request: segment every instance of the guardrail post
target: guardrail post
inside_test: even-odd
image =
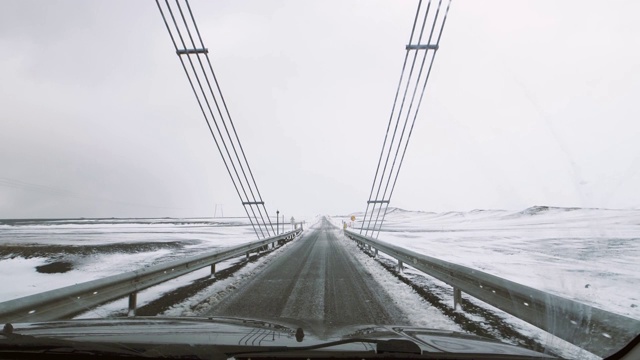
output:
[[[378,258],[378,249],[375,249],[375,256],[373,257]]]
[[[453,290],[454,308],[454,310],[457,310],[460,305],[460,310],[461,308],[461,290],[458,288],[454,287]]]
[[[246,255],[246,259],[249,260],[250,256],[250,252],[247,252]]]
[[[128,316],[135,316],[137,299],[137,294],[138,293],[134,292],[129,295],[128,314]]]
[[[400,260],[398,260],[398,264],[397,266],[398,272],[402,274],[403,272],[403,262]]]
[[[216,264],[214,263],[212,264],[211,265],[211,276],[214,277],[215,277],[216,269]]]

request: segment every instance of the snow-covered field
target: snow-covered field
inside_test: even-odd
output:
[[[640,274],[638,264],[640,257],[640,210],[577,209],[534,207],[521,211],[479,210],[467,212],[434,213],[391,209],[378,238],[424,254],[481,270],[516,282],[640,320]],[[0,302],[136,269],[145,266],[255,240],[255,234],[246,219],[236,218],[200,219],[99,219],[0,221]],[[208,269],[201,270],[141,292],[138,299],[140,305],[159,297],[162,293],[208,275]],[[384,286],[401,286],[370,258],[356,253],[357,258],[379,279],[387,279]],[[213,288],[224,288],[257,270],[269,261],[269,257],[250,265],[233,277],[215,284]],[[93,310],[81,317],[101,317],[126,307],[126,298]],[[549,346],[549,337],[516,322],[517,328]],[[331,218],[337,225],[355,215],[357,220],[352,226],[359,229],[364,214],[355,213]],[[187,303],[174,305],[166,314],[183,313],[191,307],[191,300]],[[567,352],[570,346],[553,346],[557,353]],[[233,260],[219,264],[218,270],[231,265]],[[408,296],[410,292],[396,289],[391,292]]]
[[[378,238],[385,241],[431,256],[484,271],[513,281],[640,320],[640,210],[618,210],[533,207],[522,211],[478,210],[467,212],[436,213],[390,209]],[[356,215],[355,229],[360,230],[363,213],[356,213],[333,218],[338,224],[345,220],[350,224],[349,216]]]
[[[144,266],[210,251],[218,247],[229,246],[256,240],[256,236],[247,220],[242,218],[223,218],[201,219],[93,219],[12,221],[0,220],[0,287],[0,302],[86,281],[137,269]],[[47,265],[51,267],[38,268]]]
[[[434,213],[393,209],[387,216],[379,238],[437,258],[479,269],[504,278],[640,320],[640,210],[618,210],[533,207],[522,211],[478,210],[467,212]],[[93,219],[12,221],[0,220],[0,301],[7,300],[135,269],[160,262],[198,254],[222,246],[228,246],[254,240],[255,236],[246,219],[240,218],[194,219]],[[48,264],[66,265],[59,269],[36,268]],[[363,213],[356,213],[354,227],[359,228]],[[332,218],[339,223],[350,215]]]

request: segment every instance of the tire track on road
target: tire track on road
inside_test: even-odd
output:
[[[282,321],[292,322],[311,329],[319,336],[328,335],[346,326],[357,325],[379,325],[408,324],[407,318],[385,291],[345,248],[343,243],[336,235],[336,228],[325,219],[318,226],[314,226],[300,239],[294,242],[289,249],[268,265],[265,269],[204,314],[206,316],[226,316],[258,319],[277,322]]]

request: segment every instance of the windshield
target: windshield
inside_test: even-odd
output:
[[[640,333],[640,140],[640,114],[635,100],[640,96],[639,4],[631,2],[556,1],[203,1],[3,1],[0,6],[0,80],[0,320],[11,323],[143,316],[226,317],[261,320],[303,329],[321,339],[332,339],[369,326],[406,326],[488,338],[560,358],[599,359],[617,352]],[[44,311],[55,290],[65,288],[64,299],[80,299],[56,313]],[[125,276],[136,276],[136,285],[121,291]]]

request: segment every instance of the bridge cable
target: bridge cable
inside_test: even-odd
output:
[[[229,175],[232,179],[233,184],[238,196],[242,198],[240,192],[236,183],[229,168],[227,161],[222,152],[219,142],[216,138],[203,106],[200,98],[182,57],[179,57],[181,63],[186,75],[197,101],[212,136],[220,154],[223,159],[223,162],[227,171]],[[155,1],[161,14],[166,27],[177,53],[179,49],[170,28],[163,11],[158,1],[158,0]],[[260,237],[254,224],[252,220],[251,221],[252,226],[257,236]],[[251,219],[251,218],[248,212],[245,207],[245,212],[247,213],[247,217]]]
[[[360,233],[364,231],[367,236],[371,230],[372,235],[378,236],[387,213],[391,197],[393,193],[415,123],[434,61],[439,45],[451,2],[449,0],[443,17],[440,16],[443,0],[438,0],[437,10],[433,16],[429,19],[431,0],[429,0],[423,19],[417,44],[413,44],[413,37],[417,27],[417,21],[420,16],[421,3],[419,3],[411,34],[409,43],[406,47],[405,61],[401,75],[398,91],[403,83],[407,59],[410,51],[415,51],[410,71],[407,77],[401,104],[395,122],[394,130],[387,149],[388,134],[394,115],[399,92],[396,95],[384,142],[375,176],[361,228]],[[414,70],[419,51],[424,51],[414,86],[412,86]],[[425,26],[429,21],[431,24],[427,44],[421,44]],[[422,86],[421,94],[414,109],[414,104],[421,82]],[[399,136],[397,130],[402,118],[404,118],[402,129]],[[408,108],[404,108],[408,93],[410,98]],[[382,171],[380,174],[381,160],[386,155]],[[411,118],[411,125],[408,133],[405,138],[406,130]],[[437,40],[435,44],[430,43],[437,32]],[[377,189],[375,197],[372,196],[377,184]],[[429,64],[425,73],[424,69],[426,63]],[[399,163],[397,157],[402,152]],[[387,173],[387,169],[391,160],[391,165]],[[372,211],[368,210],[373,203]],[[379,196],[383,187],[382,197]],[[430,61],[426,61],[430,56]]]
[[[370,203],[377,180],[381,162],[383,157],[390,128],[395,110],[396,105],[403,79],[405,70],[409,55],[409,49],[407,49],[405,55],[399,82],[396,91],[391,113],[385,135],[374,178],[374,180],[370,192],[369,199],[365,213],[365,219],[369,209]],[[412,43],[413,37],[419,14],[422,0],[420,0],[417,9],[409,41],[409,43]],[[364,227],[365,221],[363,220],[361,226],[360,233],[362,233]]]
[[[403,112],[406,99],[413,75],[418,53],[419,52],[414,52],[413,58],[408,78],[407,77],[406,86],[403,95],[399,111],[398,111],[393,133],[388,149],[383,169],[376,193],[375,201],[385,201],[383,196],[383,200],[379,200],[380,191],[382,187],[384,180],[394,142],[395,142],[398,127]],[[423,21],[418,39],[418,43],[420,43],[422,38],[427,21],[431,3],[431,1],[429,1]],[[373,202],[374,206],[367,224],[367,230],[365,233],[367,236],[376,207],[377,202]],[[379,203],[381,204],[378,210],[378,214],[384,203]],[[374,227],[375,229],[375,222]]]
[[[402,144],[413,106],[416,95],[417,94],[426,60],[429,54],[435,55],[435,52],[431,53],[425,51],[423,57],[415,86],[412,91],[411,100],[406,115],[401,133],[394,156],[392,164],[382,197],[383,199],[386,197],[389,185],[391,181],[398,156]],[[440,0],[436,12],[434,21],[432,25],[427,43],[430,44],[437,24],[437,20],[440,13],[440,8],[443,0]],[[377,212],[373,230],[375,233],[376,229],[375,224],[378,224],[378,222],[382,208],[382,205]],[[384,210],[388,209],[388,202]],[[428,75],[424,82],[428,81]],[[405,141],[409,142],[409,136]]]
[[[382,218],[385,219],[391,196],[386,199],[386,195],[391,178],[393,175],[393,170],[403,139],[406,128],[407,122],[411,114],[412,105],[410,105],[403,131],[394,156],[394,164],[392,164],[392,169],[389,174],[389,178],[386,180],[385,191],[382,198],[387,200],[380,203],[384,206],[384,210]],[[438,23],[440,11],[443,2],[440,0],[438,5],[438,9],[434,18],[429,43],[430,44],[433,37],[433,33],[435,29],[435,25]],[[373,227],[373,231],[378,230],[378,235],[381,228],[382,222],[379,221],[382,210],[380,207],[376,216]],[[421,80],[420,79],[420,75],[416,82],[416,86],[413,90],[412,98],[415,99],[415,95],[417,92],[417,88]],[[438,44],[425,46],[427,50],[431,47],[436,51],[439,47],[439,42]],[[422,67],[424,67],[424,63],[427,57],[428,52],[425,52],[425,56],[423,59]],[[396,183],[399,172],[399,167],[395,177],[394,185]],[[410,136],[406,138],[405,149],[406,150]],[[441,34],[443,27],[442,25],[440,28],[439,38],[441,38]],[[426,86],[428,76],[425,80],[425,85],[423,85],[423,90]],[[443,20],[443,24],[445,23],[446,17],[446,12]],[[447,7],[447,13],[450,5],[450,1]],[[430,63],[432,66],[433,60],[433,55]],[[417,115],[417,111],[414,115],[414,121]],[[430,53],[435,55],[435,51]],[[420,73],[424,72],[421,68]],[[403,156],[401,161],[404,161]],[[429,74],[430,70],[426,72]],[[375,233],[371,234],[375,236]],[[423,95],[421,97],[422,100]]]
[[[242,145],[239,139],[234,123],[232,119],[218,81],[209,58],[208,53],[205,53],[205,57],[207,61],[210,70],[213,76],[213,79],[225,110],[235,137],[240,149],[244,161],[257,193],[259,202],[262,202],[262,207],[265,213],[268,214],[254,176],[247,159]],[[205,47],[190,6],[188,1],[185,1],[188,9],[202,48]],[[271,219],[267,216],[271,230],[275,233]]]
[[[221,121],[225,130],[225,132],[230,141],[230,144],[248,188],[253,202],[258,202],[246,174],[243,163],[238,155],[235,145],[229,131],[226,120],[224,122],[224,117],[219,104],[215,96],[204,66],[200,57],[197,53],[197,58],[209,90],[215,104],[218,114],[222,120]],[[195,43],[181,7],[179,1],[177,0],[176,1],[177,6],[191,42],[194,49],[196,47]],[[268,236],[270,235],[269,231],[259,206],[257,206],[258,213],[265,227]],[[195,21],[189,6],[190,15],[195,26]],[[210,67],[213,76],[215,77],[212,67]],[[200,37],[200,39],[203,48],[205,47]],[[241,147],[241,144],[238,138],[238,145]],[[253,205],[250,205],[250,206],[253,213]],[[203,54],[209,59],[208,58],[208,53]],[[232,123],[230,116],[228,116],[230,122]],[[236,171],[236,176],[239,176]],[[218,93],[222,96],[221,92]],[[226,114],[229,114],[228,110]],[[246,166],[249,166],[247,162]],[[187,5],[188,1],[186,1]]]
[[[189,55],[188,59],[204,98],[208,109],[210,113],[219,136],[222,140],[223,146],[227,155],[229,158],[235,174],[239,181],[240,187],[246,199],[249,199],[245,187],[240,178],[235,162],[231,156],[226,142],[214,114],[200,79],[197,74],[196,69]],[[186,50],[186,46],[181,33],[179,31],[178,25],[170,7],[169,11],[183,46]],[[219,114],[220,113],[215,96],[213,99]],[[252,207],[250,209],[256,221],[257,217]],[[200,57],[196,55],[197,58],[200,63],[202,69],[204,70]],[[264,233],[258,224],[258,228],[263,237]],[[220,119],[224,126],[224,119]],[[205,73],[204,75],[208,83],[208,80]],[[168,4],[168,0],[165,0]]]
[[[414,114],[409,132],[408,138],[406,142],[404,147],[399,165],[390,191],[389,198],[390,199],[394,191],[401,167],[403,163],[410,137],[413,131],[418,112],[423,99],[427,83],[430,76],[433,64],[435,58],[436,52],[434,52],[431,59],[425,81],[422,88],[420,97],[418,101],[416,110]],[[436,44],[438,47],[440,42],[445,23],[447,18],[451,3],[451,0],[448,3],[438,37]],[[387,203],[382,219],[380,222],[380,226],[377,231],[376,238],[378,237],[381,229],[382,223],[384,221],[387,211],[388,207],[388,203]]]
[[[176,2],[182,21],[185,30],[193,48],[187,50],[185,39],[168,0],[165,3],[177,35],[183,48],[179,48],[176,39],[163,10],[159,0],[155,0],[157,5],[191,87],[207,125],[236,191],[241,200],[245,211],[258,238],[272,235],[269,229],[275,233],[265,206],[250,168],[240,141],[232,121],[210,61],[208,55],[208,50],[205,48],[188,1],[185,0],[192,21],[199,39],[201,48],[197,48],[189,25],[178,0]],[[214,80],[218,94],[225,109],[223,113],[200,55],[206,56],[208,67]],[[210,101],[197,69],[192,58],[192,54],[197,58],[200,70],[203,76],[212,99]],[[232,127],[235,139],[242,154],[242,160],[239,156],[233,138],[230,134],[224,114],[226,114]],[[219,119],[217,120],[210,102],[214,103]],[[181,55],[186,55],[189,64],[188,68]],[[246,171],[250,173],[253,183],[249,182]],[[220,128],[219,121],[224,128],[224,133]],[[204,108],[208,109],[209,116]],[[263,216],[260,205],[264,211]],[[200,91],[197,91],[195,83]],[[212,127],[216,127],[215,133]],[[252,191],[255,186],[256,192]],[[265,219],[265,215],[269,223]]]
[[[238,180],[240,187],[246,198],[248,198],[246,191],[239,177],[235,163],[231,157],[228,148],[218,124],[215,118],[209,101],[192,60],[187,52],[187,57],[192,71],[196,80],[210,114],[215,126],[223,146]],[[184,49],[186,50],[186,45],[178,24],[175,19],[175,17],[167,0],[165,0],[168,10],[176,30],[176,32]],[[249,209],[253,212],[253,218],[251,218],[248,214],[253,226],[253,219],[254,218],[257,220],[255,213],[252,208]],[[264,234],[258,223],[258,229],[263,237]],[[211,126],[207,117],[205,114],[205,119],[208,125]],[[234,183],[235,185],[235,178],[230,174]],[[214,141],[216,141],[216,137],[212,134],[214,137]],[[224,161],[224,154],[221,153]],[[196,97],[199,98],[199,97],[196,93]],[[243,200],[242,195],[240,200]],[[260,235],[256,235],[260,238]],[[188,78],[189,74],[187,74]]]

